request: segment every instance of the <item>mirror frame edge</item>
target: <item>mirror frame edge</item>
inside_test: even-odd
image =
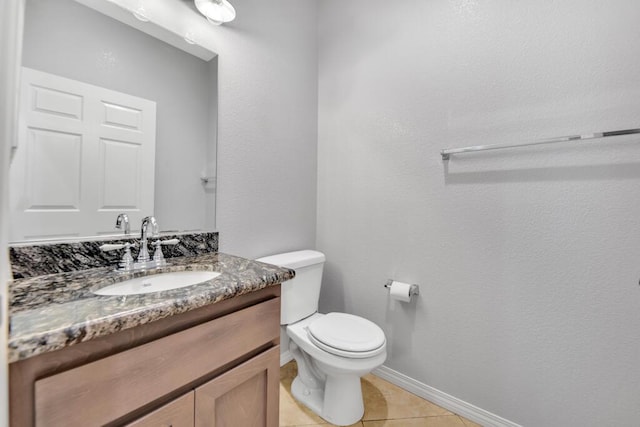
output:
[[[0,64],[0,94],[0,130],[0,188],[0,250],[2,254],[0,258],[0,347],[0,404],[0,426],[9,426],[9,396],[7,344],[8,340],[8,290],[7,284],[10,279],[10,269],[8,247],[9,209],[9,186],[8,181],[12,144],[17,132],[18,100],[20,81],[25,0],[8,0],[0,4]]]

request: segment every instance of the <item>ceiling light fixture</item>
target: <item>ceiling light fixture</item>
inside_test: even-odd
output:
[[[236,16],[236,12],[233,6],[226,0],[195,0],[195,5],[199,12],[205,16],[209,22],[215,25],[220,25],[234,20]]]

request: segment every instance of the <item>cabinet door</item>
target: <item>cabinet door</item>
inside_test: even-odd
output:
[[[279,389],[279,366],[280,348],[277,346],[264,352],[196,389],[195,404],[195,427],[278,427]]]
[[[194,423],[194,392],[192,391],[172,401],[158,409],[131,423],[125,427],[193,427]]]

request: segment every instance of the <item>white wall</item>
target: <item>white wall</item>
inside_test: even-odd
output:
[[[317,22],[316,3],[312,0],[233,0],[238,19],[217,29],[219,42],[215,49],[219,54],[219,98],[217,228],[220,232],[221,251],[251,258],[291,250],[314,247],[316,218],[317,102]]]
[[[482,1],[442,1],[322,0],[319,4],[319,149],[317,247],[328,255],[320,309],[343,310],[368,317],[384,327],[389,343],[388,367],[519,424],[530,426],[635,426],[640,418],[640,339],[640,138],[636,136],[589,143],[576,147],[560,145],[454,157],[447,166],[440,161],[440,148],[524,140],[640,126],[640,44],[640,3],[626,0],[542,2]],[[383,285],[388,278],[421,284],[421,296],[412,306],[389,301]]]
[[[180,230],[211,229],[215,227],[215,220],[210,213],[215,211],[215,193],[201,183],[200,176],[210,163],[215,163],[215,156],[210,162],[207,156],[210,146],[215,147],[215,127],[209,128],[210,117],[217,115],[215,98],[210,102],[210,95],[217,79],[215,62],[206,62],[71,0],[28,0],[26,9],[23,65],[29,67],[155,101],[157,109],[155,215],[162,230]],[[139,224],[132,224],[132,229],[139,229]]]

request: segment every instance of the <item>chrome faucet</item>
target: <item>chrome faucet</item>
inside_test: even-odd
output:
[[[136,262],[145,263],[151,260],[148,250],[148,245],[147,241],[148,229],[149,224],[151,224],[152,230],[152,237],[158,236],[158,226],[156,220],[154,216],[148,216],[143,218],[141,228],[141,248]]]
[[[130,234],[130,225],[128,216],[126,213],[122,213],[118,215],[116,222],[115,228],[120,229],[122,228],[122,224],[124,223],[124,234],[126,235]]]

